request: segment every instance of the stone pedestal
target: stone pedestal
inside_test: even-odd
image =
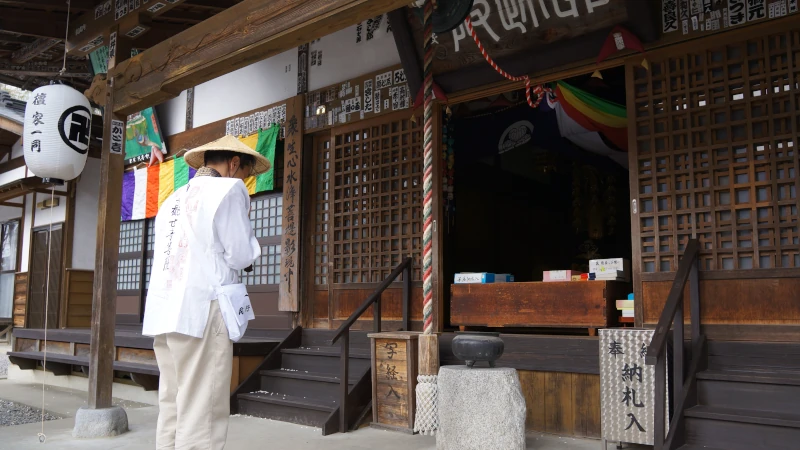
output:
[[[526,406],[516,370],[511,368],[468,368],[464,366],[445,366],[440,369],[438,377],[438,396],[439,430],[436,436],[437,450],[518,450],[525,449],[525,428]]]
[[[124,409],[118,406],[114,406],[109,408],[93,409],[82,407],[76,412],[75,423],[73,431],[73,437],[78,438],[97,438],[117,436],[128,431],[128,424],[127,415]]]

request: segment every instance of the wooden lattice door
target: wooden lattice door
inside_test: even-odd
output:
[[[313,244],[308,259],[306,283],[311,294],[309,323],[317,327],[334,327],[347,318],[406,256],[414,258],[413,282],[421,281],[422,231],[422,144],[421,127],[410,120],[408,113],[399,113],[335,128],[328,134],[314,137],[312,198]],[[387,322],[401,319],[400,289],[389,289],[383,296],[382,315]],[[413,303],[420,303],[421,290],[415,285]],[[420,307],[412,307],[412,318],[418,319]]]
[[[800,273],[800,252],[797,191],[800,184],[797,141],[800,124],[800,64],[800,31],[776,32],[772,34],[746,38],[710,39],[649,56],[650,70],[640,66],[641,58],[627,65],[631,181],[634,269],[637,276],[636,295],[641,301],[638,323],[654,323],[658,318],[681,255],[688,240],[696,235],[701,244],[701,289],[703,322],[710,324],[751,323],[800,323],[800,306],[786,298],[798,289],[796,278]],[[765,309],[766,296],[775,304]]]

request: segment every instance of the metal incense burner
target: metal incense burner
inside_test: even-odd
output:
[[[487,361],[491,368],[495,368],[495,361],[502,356],[504,349],[504,343],[500,337],[500,333],[494,332],[456,332],[457,336],[453,339],[452,346],[453,353],[459,360],[463,360],[468,367],[472,368],[477,361]]]

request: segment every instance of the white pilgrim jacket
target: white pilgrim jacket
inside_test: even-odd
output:
[[[219,294],[221,286],[239,283],[239,271],[250,265],[262,252],[253,232],[249,218],[250,198],[244,183],[240,179],[202,176],[195,178],[167,198],[161,206],[155,220],[155,238],[154,253],[143,324],[143,334],[149,336],[173,332],[200,338],[204,333],[211,303]]]

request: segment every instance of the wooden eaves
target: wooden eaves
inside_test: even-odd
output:
[[[109,72],[109,76],[114,77],[114,112],[121,115],[131,114],[174,97],[184,90],[367,19],[407,5],[409,0],[245,0],[121,63]],[[106,82],[98,77],[87,92],[89,98],[100,105],[104,102]]]

